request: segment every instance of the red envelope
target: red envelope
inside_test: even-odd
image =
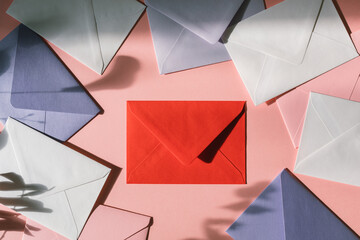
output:
[[[246,157],[245,102],[235,101],[128,101],[127,106],[127,183],[150,184],[246,184]]]

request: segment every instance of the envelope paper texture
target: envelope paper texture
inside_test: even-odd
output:
[[[1,104],[0,109],[0,121],[4,124],[9,116],[18,120],[26,124],[59,140],[64,141],[69,138],[98,114],[100,110],[83,88],[62,63],[48,47],[44,41],[35,33],[24,25],[20,25],[2,40],[0,42],[0,100]]]
[[[130,240],[147,240],[150,227],[152,221],[151,217],[131,212],[128,211],[100,205],[93,213],[90,217],[79,239],[80,240],[96,239],[117,240],[123,239]]]
[[[258,105],[282,94],[358,56],[357,52],[349,35],[334,5],[332,0],[287,0],[240,22],[236,25],[226,43],[226,47],[255,105]]]
[[[315,93],[311,93],[302,135],[294,171],[298,173],[328,180],[353,185],[360,186],[360,178],[359,174],[360,168],[360,162],[359,158],[360,154],[360,103],[338,98]]]
[[[9,8],[7,13],[36,32],[43,37],[99,74],[103,73],[146,7],[136,0],[70,0],[15,0]]]
[[[338,240],[342,239],[351,240],[360,239],[353,231],[328,208],[295,177],[285,169],[259,196],[245,211],[230,227],[226,232],[235,240],[303,240],[307,239],[320,240]]]
[[[246,138],[245,125],[245,102],[233,101],[226,102],[220,101],[129,101],[127,105],[127,183],[178,184],[246,184],[245,142]]]
[[[263,0],[230,0],[226,1],[210,0],[184,1],[156,0],[146,0],[145,3],[148,7],[147,12],[159,69],[161,74],[165,74],[216,63],[231,60],[223,43],[219,41],[222,35],[232,19],[236,16],[236,21],[240,21],[248,17],[265,9]]]
[[[277,99],[276,102],[280,110],[282,117],[290,135],[290,136],[295,148],[299,147],[301,135],[303,128],[310,92],[314,92],[355,101],[360,101],[360,58],[356,58],[322,75],[317,78],[302,85]]]
[[[110,172],[110,169],[69,148],[33,129],[13,119],[9,118],[3,131],[0,135],[0,180],[7,189],[0,191],[0,202],[32,220],[71,240],[77,239]]]

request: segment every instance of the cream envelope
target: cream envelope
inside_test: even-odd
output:
[[[358,56],[357,52],[335,7],[332,0],[287,0],[238,23],[227,40],[226,47],[255,105],[265,102],[297,86]]]
[[[105,206],[100,205],[93,213],[89,219],[79,239],[82,240],[98,240],[102,239],[111,240],[121,240],[125,239],[130,240],[147,240],[149,233],[150,227],[152,223],[152,219],[151,217],[111,207]]]
[[[296,162],[294,172],[315,177],[352,185],[360,186],[360,177],[359,173],[360,169],[360,103],[330,96],[315,93],[311,93],[301,140]]]
[[[7,13],[34,31],[66,52],[99,74],[102,74],[133,27],[144,10],[144,5],[135,0],[72,0],[14,0]]]
[[[9,117],[6,123],[5,128],[0,135],[0,181],[7,189],[0,191],[0,202],[16,211],[71,240],[77,239],[110,172],[110,169],[69,148],[39,132]]]

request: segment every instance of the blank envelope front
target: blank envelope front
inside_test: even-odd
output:
[[[245,149],[246,145],[245,118],[245,102],[235,101],[129,101],[127,105],[127,183],[150,184],[246,184],[246,158]]]
[[[356,49],[332,1],[328,0],[287,0],[242,21],[235,26],[226,44],[228,51],[255,105],[268,101],[338,66],[358,56]]]

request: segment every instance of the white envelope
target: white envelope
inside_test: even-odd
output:
[[[357,52],[335,7],[332,0],[286,0],[237,24],[233,30],[225,45],[255,105],[265,102],[321,74],[358,56]]]
[[[99,74],[102,74],[133,27],[144,10],[144,5],[135,0],[49,0],[14,0],[7,13],[22,23],[78,60]]]
[[[330,96],[315,93],[311,93],[306,115],[303,131],[298,153],[294,172],[328,180],[353,185],[360,186],[360,103]]]
[[[71,240],[77,239],[110,172],[110,169],[96,162],[35,130],[9,117],[6,123],[5,128],[0,135],[0,181],[3,186],[0,191],[0,202],[31,219]],[[8,186],[8,191],[3,190]]]

